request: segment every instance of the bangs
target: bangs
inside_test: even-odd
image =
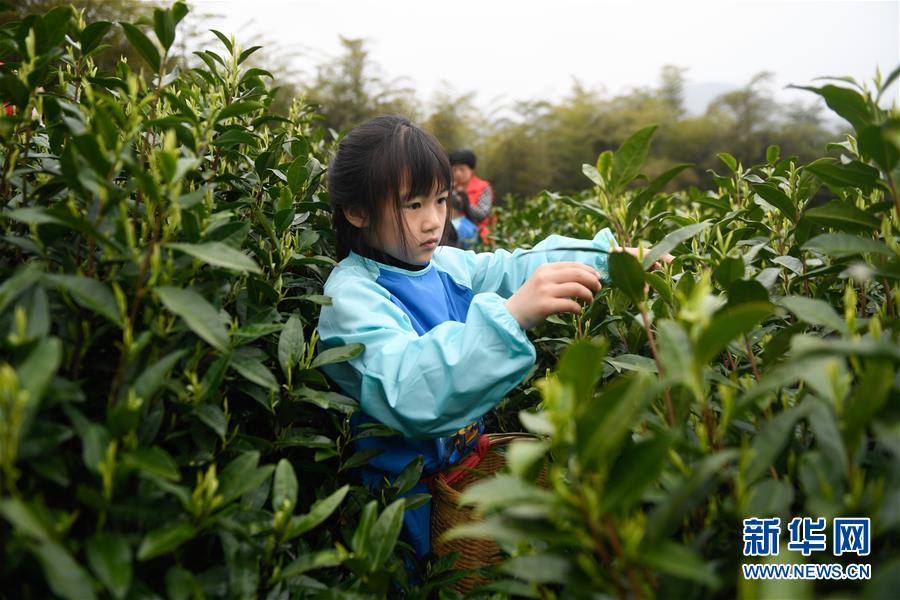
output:
[[[387,132],[382,151],[375,159],[371,173],[372,191],[378,196],[399,206],[403,204],[411,198],[444,192],[451,190],[452,172],[446,153],[435,139],[423,131],[406,123],[398,123],[393,131]]]

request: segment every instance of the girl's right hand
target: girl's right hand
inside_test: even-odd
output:
[[[592,301],[594,293],[601,289],[599,272],[592,267],[578,262],[558,262],[541,265],[531,276],[505,303],[507,309],[524,329],[529,329],[542,323],[549,315],[562,312],[581,313],[581,306],[573,298],[579,298],[588,302]]]

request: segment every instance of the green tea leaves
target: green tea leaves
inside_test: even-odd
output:
[[[126,37],[131,44],[142,58],[144,59],[154,72],[159,72],[161,65],[161,60],[159,52],[156,45],[139,29],[135,26],[129,23],[120,23]]]
[[[773,312],[774,307],[769,302],[753,301],[726,308],[716,314],[697,339],[696,346],[696,359],[701,365],[708,362],[721,352],[730,341],[749,332],[765,318]]]
[[[167,286],[155,288],[154,292],[167,309],[183,319],[190,329],[216,349],[224,352],[227,348],[229,335],[226,327],[227,321],[210,303],[194,291]]]
[[[610,277],[615,287],[623,292],[633,303],[638,304],[642,302],[644,297],[644,286],[646,282],[643,268],[636,258],[625,252],[613,252],[608,257],[608,266]]]
[[[259,274],[261,271],[257,264],[249,257],[243,253],[221,242],[207,242],[202,244],[168,243],[167,247],[183,252],[211,265],[218,266],[240,272],[250,272]]]

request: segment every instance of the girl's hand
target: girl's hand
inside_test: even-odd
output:
[[[548,315],[564,312],[581,313],[581,307],[572,297],[589,302],[593,301],[593,294],[601,289],[599,271],[585,264],[574,262],[559,262],[541,265],[522,286],[505,303],[506,307],[524,330],[540,325]]]

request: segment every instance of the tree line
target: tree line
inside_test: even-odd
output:
[[[778,144],[786,155],[797,155],[801,161],[820,156],[827,143],[841,134],[823,118],[819,102],[782,104],[775,100],[770,89],[772,73],[761,72],[741,87],[715,97],[702,115],[688,115],[684,101],[685,69],[672,65],[663,66],[657,84],[610,96],[576,80],[561,101],[522,101],[488,111],[477,106],[473,92],[457,92],[448,85],[425,103],[399,81],[385,79],[360,39],[342,39],[343,53],[320,66],[314,80],[301,88],[320,109],[326,126],[338,132],[383,112],[400,112],[411,116],[435,135],[448,150],[463,147],[473,148],[479,158],[479,172],[491,181],[500,195],[529,196],[543,190],[566,192],[584,189],[588,182],[582,173],[582,163],[593,164],[602,151],[616,149],[630,133],[652,122],[659,125],[654,146],[645,167],[650,178],[679,163],[691,163],[697,167],[683,172],[672,185],[713,187],[713,181],[706,171],[723,167],[716,156],[722,147],[732,148],[732,154],[745,165],[764,161],[767,146]]]
[[[651,178],[676,164],[689,163],[696,167],[682,172],[671,185],[680,188],[693,185],[702,189],[715,187],[709,171],[723,168],[715,155],[726,146],[744,165],[762,162],[768,145],[778,144],[785,155],[797,155],[802,162],[820,156],[827,143],[841,135],[824,119],[819,101],[782,103],[775,100],[770,89],[771,73],[760,72],[741,87],[715,97],[702,115],[688,114],[684,102],[685,68],[673,65],[663,66],[656,84],[610,95],[574,80],[568,93],[559,101],[519,101],[486,109],[477,105],[474,92],[454,90],[448,83],[430,98],[420,98],[407,80],[388,78],[372,58],[364,40],[341,37],[341,53],[318,64],[314,75],[302,78],[290,68],[284,52],[267,39],[237,40],[244,45],[262,44],[264,48],[249,59],[272,73],[280,90],[272,110],[286,114],[294,97],[301,96],[318,107],[323,117],[319,125],[336,135],[378,114],[401,113],[431,131],[448,151],[465,147],[474,150],[479,158],[479,173],[491,181],[499,196],[529,197],[543,190],[570,192],[586,188],[588,181],[582,174],[582,163],[593,164],[601,152],[617,148],[629,133],[651,123],[659,124],[655,143],[644,169]],[[18,7],[0,14],[0,22],[63,4],[73,4],[95,20],[137,20],[162,3],[127,0],[22,0]],[[194,22],[177,48],[184,69],[201,63],[190,51],[201,46],[207,35],[205,24]],[[105,61],[130,60],[130,48],[115,27],[109,35]]]

